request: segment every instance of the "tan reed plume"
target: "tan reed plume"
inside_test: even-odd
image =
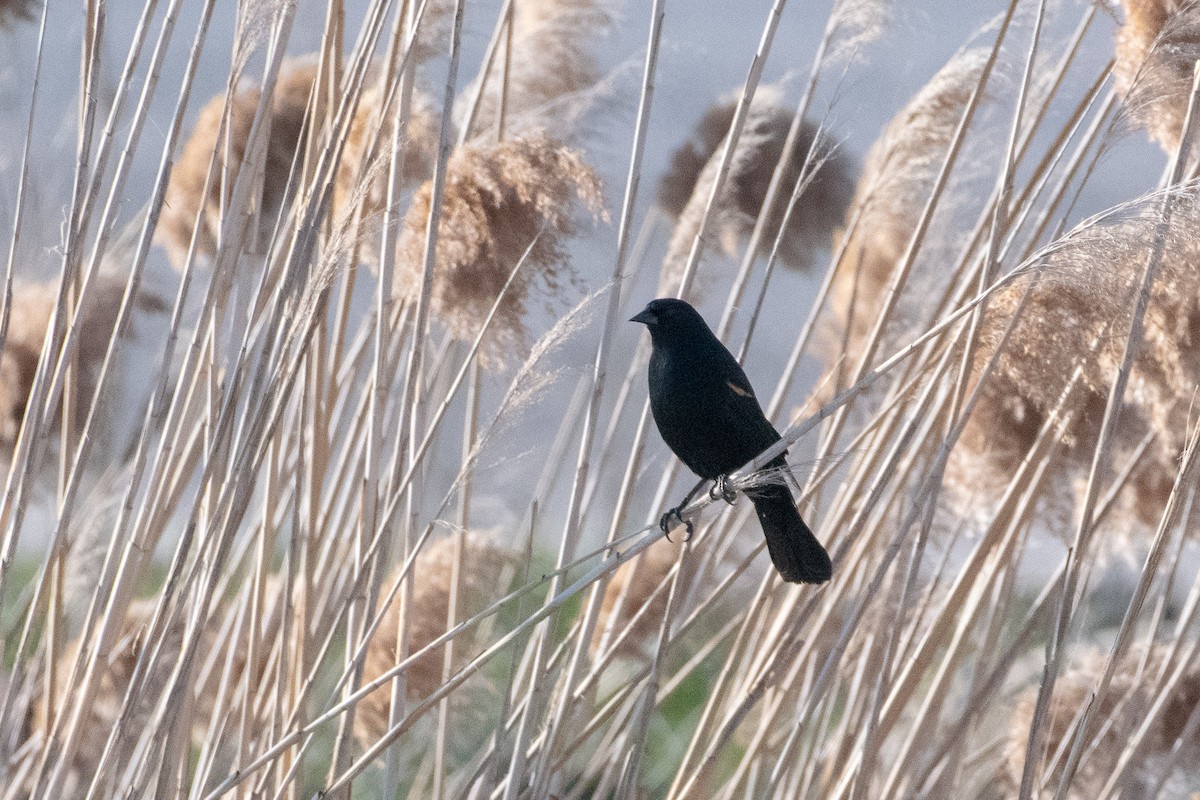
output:
[[[96,691],[79,724],[77,744],[64,786],[64,797],[84,797],[98,766],[107,741],[117,723],[138,662],[147,646],[146,633],[157,605],[155,598],[132,602],[124,619],[117,640],[104,663],[98,665],[99,677]],[[183,643],[186,617],[177,613],[171,621],[154,658],[148,660],[150,673],[142,692],[132,698],[132,710],[121,729],[120,747],[110,763],[122,763],[136,745],[137,739],[147,726],[169,682]],[[77,641],[65,649],[57,667],[59,696],[55,698],[55,712],[61,702],[66,681],[74,664],[79,646]],[[41,740],[49,733],[44,727],[48,717],[44,695],[36,699],[30,711],[30,737]],[[69,705],[63,713],[73,713]]]
[[[1145,645],[1132,647],[1121,660],[1108,690],[1092,711],[1092,733],[1102,733],[1095,751],[1081,764],[1072,781],[1069,797],[1076,800],[1098,796],[1138,729],[1147,721],[1157,697],[1156,680],[1168,647],[1161,643],[1152,643],[1144,669],[1138,669],[1145,654]],[[1129,786],[1118,787],[1118,796],[1182,797],[1200,788],[1200,772],[1195,763],[1200,754],[1200,741],[1193,737],[1182,742],[1181,758],[1167,776],[1163,794],[1146,794],[1162,776],[1177,739],[1183,733],[1191,715],[1200,707],[1200,670],[1193,666],[1186,668],[1166,700],[1150,720]],[[1046,718],[1045,752],[1033,755],[1050,764],[1072,725],[1090,699],[1102,675],[1107,653],[1087,648],[1057,679]],[[1037,686],[1028,688],[1018,700],[1010,720],[1005,764],[1009,786],[1020,786],[1027,742],[1037,698]],[[1055,770],[1042,779],[1055,788],[1068,754],[1058,755]]]
[[[764,230],[761,249],[768,253],[778,234],[786,204],[811,151],[814,162],[807,167],[809,175],[781,243],[779,257],[783,264],[799,268],[810,268],[814,250],[827,246],[850,200],[851,168],[846,159],[817,143],[818,127],[805,121],[789,158],[774,211]],[[709,222],[711,237],[726,257],[735,258],[754,228],[773,175],[782,156],[792,116],[773,87],[763,87],[751,108],[721,196],[717,199],[716,218]],[[736,100],[726,99],[710,107],[702,117],[692,137],[674,152],[668,170],[659,182],[658,204],[679,223],[672,241],[669,278],[677,282],[718,169],[726,138],[736,110]]]
[[[335,216],[343,217],[354,211],[354,204],[361,205],[361,216],[365,224],[363,240],[370,262],[378,260],[372,248],[378,245],[374,235],[387,198],[390,152],[398,110],[395,100],[385,111],[386,89],[375,80],[364,91],[350,126],[335,182],[333,205]],[[432,98],[420,91],[414,91],[411,99],[406,135],[401,142],[403,161],[402,186],[408,186],[429,179],[436,158],[441,114],[435,109]],[[375,148],[368,153],[374,138]]]
[[[0,446],[12,446],[25,414],[27,402],[57,298],[58,279],[42,282],[14,282],[12,306],[7,338],[0,356]],[[125,289],[124,280],[116,275],[102,273],[97,278],[87,299],[77,313],[76,324],[82,326],[76,362],[80,369],[76,385],[77,397],[89,399],[95,388],[94,382],[104,357]],[[138,301],[144,307],[153,307],[156,301],[147,297]]]
[[[1124,96],[1130,117],[1169,153],[1173,154],[1177,148],[1189,100],[1195,63],[1200,57],[1200,4],[1192,0],[1122,0],[1125,19],[1118,33],[1115,54],[1114,76],[1118,91]]]
[[[400,616],[407,627],[408,653],[415,653],[446,632],[455,556],[455,535],[428,542],[417,557],[409,577],[413,583],[411,607],[404,611],[399,592],[388,607],[367,648],[362,679],[364,684],[375,680],[399,663],[397,651]],[[504,589],[504,577],[515,556],[482,534],[469,533],[462,537],[462,556],[458,577],[458,611],[461,620],[481,610]],[[360,700],[356,708],[354,737],[365,747],[373,744],[388,730],[391,690],[387,684]],[[427,697],[443,684],[444,648],[438,647],[414,662],[405,673],[408,699],[415,700]],[[474,655],[458,638],[454,646],[455,660],[461,665]]]
[[[0,27],[6,28],[15,23],[33,20],[45,0],[0,0]]]
[[[840,345],[844,335],[848,340],[847,357],[858,355],[886,299],[882,295],[907,248],[959,124],[963,112],[980,79],[990,52],[986,48],[958,52],[893,118],[870,150],[859,178],[855,196],[846,214],[848,223],[858,217],[855,227],[840,236],[846,247],[831,288],[831,302],[836,322],[830,337]],[[901,321],[907,317],[904,298],[917,302],[913,295],[920,295],[920,303],[928,296],[910,286],[896,312]]]
[[[455,0],[428,0],[422,20],[413,42],[412,60],[418,65],[438,56],[447,53],[449,49],[449,39],[455,7]],[[419,3],[414,8],[419,7]]]
[[[448,164],[433,280],[432,309],[458,339],[472,340],[511,273],[523,257],[527,259],[501,303],[484,351],[485,361],[494,365],[522,352],[528,336],[523,318],[533,289],[540,285],[551,298],[574,279],[567,252],[567,242],[576,231],[576,201],[593,214],[602,213],[600,178],[579,153],[540,133],[493,143],[473,143],[456,149]],[[419,291],[433,186],[428,182],[419,189],[405,217],[398,245],[395,291],[404,297]]]
[[[612,0],[520,0],[514,4],[511,60],[509,64],[505,105],[507,130],[522,132],[553,125],[561,137],[562,103],[569,103],[571,98],[592,89],[602,76],[594,51],[596,43],[611,26],[614,16]],[[501,94],[501,53],[480,99],[470,134],[484,136],[496,126]],[[463,94],[463,103],[474,94],[469,90]]]
[[[191,133],[172,169],[161,214],[154,240],[165,248],[175,268],[182,268],[195,230],[197,254],[210,258],[215,254],[222,220],[222,206],[228,202],[247,148],[261,89],[249,84],[236,90],[229,102],[228,122],[222,136],[221,122],[226,110],[226,96],[217,95],[202,108]],[[258,196],[259,236],[269,236],[287,199],[290,175],[297,155],[303,149],[310,97],[319,66],[315,58],[303,57],[286,61],[280,69],[273,98],[262,186]],[[203,191],[213,158],[216,162],[207,194]]]
[[[959,473],[967,484],[977,484],[980,475],[993,474],[1002,487],[1030,447],[1047,414],[1056,407],[1076,368],[1081,379],[1065,409],[1074,415],[1065,436],[1067,463],[1080,472],[1087,466],[1100,425],[1110,383],[1121,361],[1138,282],[1158,233],[1165,233],[1160,267],[1145,318],[1145,332],[1123,410],[1118,449],[1129,453],[1145,435],[1154,435],[1156,443],[1137,466],[1135,494],[1145,502],[1144,522],[1155,523],[1162,506],[1149,503],[1154,497],[1163,500],[1175,474],[1175,461],[1187,434],[1192,395],[1200,379],[1200,284],[1194,267],[1200,248],[1192,232],[1200,219],[1200,201],[1194,189],[1175,193],[1170,229],[1163,230],[1159,220],[1161,197],[1142,200],[1097,221],[1086,222],[1051,249],[1032,273],[997,292],[990,301],[981,328],[975,367],[979,371],[999,345],[1011,320],[1025,302],[997,365],[982,389],[980,400],[959,444],[958,454],[968,459],[974,469],[949,470],[949,479]]]
[[[665,613],[670,589],[670,581],[658,588],[679,558],[679,547],[663,538],[653,544],[639,556],[621,566],[615,573],[605,589],[600,612],[593,634],[592,645],[594,653],[604,642],[616,643],[615,653],[618,657],[635,659],[646,658],[648,648],[653,646]]]

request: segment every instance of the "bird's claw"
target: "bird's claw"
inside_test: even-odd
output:
[[[694,533],[694,525],[690,520],[686,520],[681,516],[681,507],[674,507],[666,512],[660,519],[659,527],[663,532],[668,540],[673,542],[670,536],[671,522],[673,518],[685,527],[685,535],[684,542],[690,541]]]
[[[727,504],[732,505],[736,502],[736,491],[729,484],[727,476],[720,475],[715,479],[713,487],[709,491],[709,496],[711,500],[715,501],[719,499],[724,500]]]

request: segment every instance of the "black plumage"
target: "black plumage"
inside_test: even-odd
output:
[[[692,306],[679,299],[656,299],[630,321],[645,323],[651,335],[653,348],[649,366],[649,397],[655,422],[666,444],[702,481],[683,503],[663,516],[663,529],[706,480],[720,479],[718,485],[724,493],[723,477],[748,463],[781,438],[762,411],[744,371]],[[800,516],[788,486],[781,481],[758,485],[745,492],[755,506],[774,565],[786,582],[823,583],[831,578],[832,567],[828,554]],[[767,464],[765,468],[786,468],[786,451]]]

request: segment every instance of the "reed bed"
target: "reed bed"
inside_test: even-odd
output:
[[[57,248],[27,246],[44,201],[31,162],[49,145],[45,94],[25,86],[0,212],[10,216],[0,331],[0,429],[5,467],[0,540],[0,798],[430,797],[435,798],[1184,798],[1200,790],[1200,581],[1197,574],[1196,388],[1200,385],[1196,37],[1200,5],[1129,0],[1111,15],[1095,3],[1012,0],[961,42],[931,42],[947,60],[892,95],[871,78],[908,15],[905,2],[834,0],[812,45],[780,47],[780,25],[798,10],[779,0],[760,10],[742,74],[695,86],[696,133],[672,115],[672,7],[588,0],[334,2],[300,11],[293,2],[144,6],[140,26],[111,25],[112,4],[82,3],[71,49],[43,33],[56,11],[33,2],[0,4],[0,36],[27,36],[28,75],[76,75]],[[746,504],[692,503],[693,538],[666,540],[657,519],[693,483],[656,438],[645,400],[646,349],[624,320],[656,291],[693,297],[745,366],[784,439],[733,476],[740,487],[787,447],[799,505],[834,559],[834,580],[820,587],[781,584]],[[888,108],[880,130],[862,130],[865,107]]]

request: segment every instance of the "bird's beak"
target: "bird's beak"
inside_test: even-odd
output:
[[[628,321],[651,325],[657,322],[657,318],[655,314],[648,309],[644,309]]]

